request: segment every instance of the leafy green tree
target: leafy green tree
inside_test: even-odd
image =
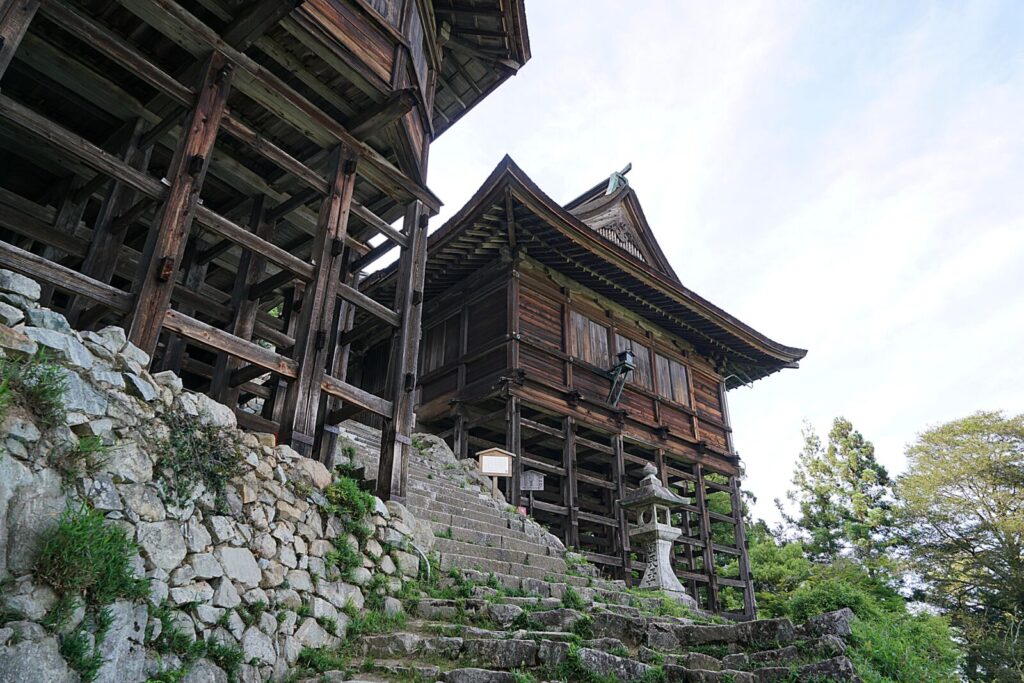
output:
[[[872,576],[855,560],[843,557],[826,564],[815,564],[806,557],[804,544],[799,541],[786,542],[774,537],[764,522],[758,522],[749,529],[749,555],[760,617],[788,617],[799,623],[820,613],[847,607],[854,611],[853,634],[848,653],[860,677],[867,683],[953,682],[958,680],[960,654],[945,619],[932,615],[909,613],[904,599],[890,586],[893,582],[882,574]]]
[[[899,513],[912,566],[924,581],[926,598],[946,611],[954,625],[960,628],[967,643],[966,673],[971,680],[1024,681],[1024,414],[1009,418],[1000,412],[981,412],[923,432],[907,451],[907,471],[898,479]]]
[[[777,500],[785,522],[804,542],[809,557],[817,562],[828,562],[843,556],[851,556],[873,574],[887,561],[886,555],[891,543],[892,490],[888,472],[875,458],[874,446],[843,417],[835,418],[825,445],[809,424],[803,428],[804,443],[787,497],[796,507],[796,514],[790,515]]]

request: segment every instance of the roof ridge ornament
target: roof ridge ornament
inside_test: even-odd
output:
[[[632,164],[630,161],[623,169],[622,171],[612,173],[609,178],[607,189],[604,195],[609,195],[616,191],[620,187],[628,186],[628,181],[625,176],[629,173],[632,168]]]

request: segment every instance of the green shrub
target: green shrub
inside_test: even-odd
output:
[[[864,618],[875,618],[880,612],[878,603],[870,594],[858,587],[837,579],[827,579],[817,583],[806,583],[796,590],[791,596],[786,608],[787,613],[794,621],[802,622],[815,615],[848,607],[858,616]]]
[[[872,619],[856,619],[852,624],[853,636],[848,655],[854,663],[857,672],[866,683],[896,683],[926,681],[937,683],[959,681],[960,654],[952,639],[949,626],[943,618],[931,615],[918,615],[883,613]]]
[[[67,381],[64,368],[48,360],[44,351],[40,350],[36,355],[27,358],[11,357],[0,358],[0,418],[11,402],[15,402],[32,412],[41,427],[48,428],[61,424],[65,421],[64,394],[66,390]]]
[[[60,594],[82,594],[88,606],[103,606],[119,598],[142,599],[148,595],[148,581],[134,577],[131,559],[137,552],[137,548],[120,526],[106,524],[102,513],[83,507],[69,508],[62,515],[57,525],[43,534],[34,569],[36,576],[51,585]]]
[[[223,507],[226,486],[232,478],[241,473],[241,442],[233,430],[205,423],[177,408],[164,414],[163,419],[168,429],[167,437],[156,442],[157,464],[160,469],[159,476],[167,485],[169,494],[178,505],[185,505],[192,498],[197,486],[201,484],[215,495],[218,507]]]

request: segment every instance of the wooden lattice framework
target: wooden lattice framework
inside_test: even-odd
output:
[[[358,411],[370,411],[385,425],[377,492],[384,497],[403,497],[412,424],[428,220],[441,204],[425,185],[430,142],[527,61],[529,53],[522,2],[492,0],[140,0],[0,0],[0,264],[45,282],[44,300],[82,330],[118,323],[129,330],[129,340],[151,356],[151,370],[177,370],[189,385],[233,406],[242,426],[272,432],[301,452],[328,458],[333,451],[333,426]],[[348,381],[348,365],[363,352],[351,339],[358,311],[390,330],[381,387],[373,394]],[[397,284],[383,297],[362,289],[367,271],[394,259]]]

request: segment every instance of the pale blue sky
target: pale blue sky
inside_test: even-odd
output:
[[[755,513],[774,520],[772,501],[788,484],[804,418],[825,432],[833,416],[845,415],[877,445],[881,460],[897,472],[903,467],[902,447],[926,426],[982,409],[1024,410],[1024,2],[641,2],[526,0],[533,59],[523,70],[440,139],[432,149],[430,185],[447,203],[438,225],[468,199],[506,152],[550,195],[565,202],[631,161],[635,168],[629,176],[657,236],[683,283],[776,340],[811,350],[801,369],[782,373],[729,393],[737,446],[748,467],[748,487],[760,498]]]

